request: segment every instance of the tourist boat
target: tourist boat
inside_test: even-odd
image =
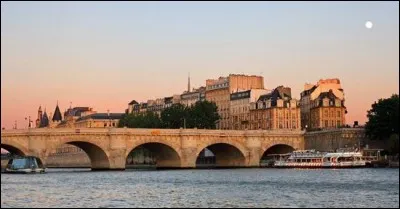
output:
[[[313,150],[300,150],[298,151],[293,151],[292,153],[280,155],[278,160],[274,161],[274,167],[279,168],[357,168],[366,167],[366,161],[362,159],[362,154],[359,152],[351,151],[339,150],[335,152],[320,152]]]
[[[13,158],[9,160],[4,172],[7,173],[44,173],[45,169],[42,164],[40,160],[36,157],[30,156],[27,156],[23,157],[19,157]]]

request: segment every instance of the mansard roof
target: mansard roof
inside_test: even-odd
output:
[[[135,100],[132,100],[128,105],[138,104],[139,103]]]
[[[338,99],[340,100],[340,104],[341,107],[345,107],[346,108],[344,104],[344,100],[341,100],[334,94],[332,90],[327,91],[329,92],[324,92],[320,93],[320,94],[314,101],[318,102],[317,103],[317,107],[323,106],[323,99],[328,98],[329,100],[329,106],[335,106],[335,100]]]
[[[331,100],[338,99],[338,97],[334,94],[332,90],[327,91],[329,92],[324,92],[320,93],[320,95],[316,98],[319,100],[324,99],[322,98],[327,98]]]
[[[80,121],[88,119],[101,120],[106,120],[110,119],[112,120],[117,119],[121,119],[125,113],[110,113],[108,116],[108,113],[95,113],[93,114],[82,117],[81,117],[76,121]]]
[[[303,96],[311,94],[317,87],[315,84],[313,87],[307,90],[301,92],[302,97]]]
[[[285,97],[291,99],[291,90],[289,87],[279,86],[276,88],[271,92],[267,94],[261,95],[258,100],[259,101],[265,101],[271,99],[274,104],[278,99],[285,99]]]
[[[81,116],[82,111],[83,112],[90,111],[90,108],[88,107],[75,107],[71,109],[70,107],[64,115],[65,116]]]

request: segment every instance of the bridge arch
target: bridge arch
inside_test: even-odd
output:
[[[75,146],[83,150],[87,155],[90,160],[92,170],[106,170],[110,169],[110,163],[109,154],[106,149],[105,146],[95,142],[95,141],[84,139],[79,139],[70,138],[66,139],[60,140],[60,142],[53,145],[48,151],[46,155],[46,159],[49,157],[50,153],[56,149],[61,147],[66,144]]]
[[[217,140],[213,140],[203,144],[199,145],[194,159],[197,163],[197,161],[201,152],[206,148],[212,152],[215,156],[215,167],[243,167],[247,165],[248,155],[248,150],[241,144],[237,142],[233,141],[219,139]]]
[[[22,156],[30,155],[30,154],[27,148],[26,148],[17,142],[11,140],[7,141],[5,140],[1,140],[1,147],[9,152],[17,155]]]
[[[262,165],[269,162],[268,161],[268,160],[272,160],[275,158],[268,155],[279,154],[284,154],[289,153],[295,150],[295,148],[291,145],[281,143],[283,144],[277,144],[271,145],[262,150],[260,161],[260,165]]]
[[[180,148],[172,143],[167,141],[157,139],[157,140],[152,139],[150,140],[142,140],[127,147],[125,155],[125,162],[130,154],[134,151],[139,148],[143,148],[151,152],[155,158],[156,162],[156,168],[180,168],[182,164],[182,160]]]

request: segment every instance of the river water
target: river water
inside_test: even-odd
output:
[[[133,170],[102,172],[93,172],[83,169],[48,169],[48,173],[44,174],[25,175],[1,174],[1,207],[163,207],[322,207],[399,207],[399,169],[339,169],[335,170],[323,169],[306,170],[292,169],[232,169],[210,170],[182,170],[148,171]]]

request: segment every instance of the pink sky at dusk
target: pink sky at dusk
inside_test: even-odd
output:
[[[211,7],[205,6],[213,2],[196,2],[197,6],[186,3],[176,4],[165,4],[125,2],[115,3],[66,3],[2,2],[1,11],[1,126],[10,129],[16,120],[19,128],[26,128],[29,123],[23,119],[29,116],[36,121],[38,105],[47,109],[47,113],[54,112],[57,100],[62,112],[70,106],[89,106],[100,112],[124,112],[129,102],[134,99],[140,102],[181,93],[186,90],[188,73],[190,73],[192,87],[204,86],[206,79],[227,76],[231,73],[255,74],[264,76],[265,87],[269,89],[284,85],[292,88],[292,96],[299,99],[305,83],[316,84],[320,78],[339,78],[343,86],[348,112],[346,119],[349,125],[356,120],[363,124],[367,121],[366,114],[372,103],[380,98],[390,97],[394,93],[399,93],[399,17],[398,2],[373,3],[352,2],[351,4],[322,2],[314,5],[305,3],[280,4],[273,2],[225,5],[220,2]],[[371,30],[364,26],[366,19],[375,23]]]

